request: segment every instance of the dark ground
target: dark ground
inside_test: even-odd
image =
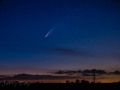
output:
[[[120,83],[53,83],[55,84],[51,83],[52,84],[48,83],[23,83],[15,82],[11,83],[7,82],[1,82],[0,85],[0,90],[19,90],[17,89],[22,90],[54,90],[52,89],[57,90],[71,90],[69,89],[76,90],[120,90]]]

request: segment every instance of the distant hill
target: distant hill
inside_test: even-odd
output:
[[[14,76],[10,77],[12,76],[8,77],[0,78],[0,80],[38,80],[51,79],[65,79],[76,78],[72,76],[59,76],[45,75],[38,75],[24,74],[19,74]]]

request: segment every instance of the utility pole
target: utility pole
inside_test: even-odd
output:
[[[93,81],[95,84],[96,80],[96,72],[95,71],[97,70],[93,69]]]
[[[80,78],[80,76],[81,70],[78,70],[77,73],[78,78]]]

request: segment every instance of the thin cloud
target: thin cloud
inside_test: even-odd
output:
[[[82,73],[83,76],[89,76],[93,75],[94,72],[96,75],[108,74],[107,73],[105,70],[99,70],[93,69],[91,70],[83,70]]]
[[[53,73],[56,74],[64,74],[73,75],[79,73],[81,73],[81,70],[76,71],[72,70],[68,70],[64,71],[65,70],[60,70],[56,72]]]
[[[120,75],[120,71],[113,71],[115,72],[111,72],[111,74]]]
[[[70,70],[65,71],[67,70],[60,70],[56,72],[53,73],[56,74],[63,74],[72,75],[80,73],[79,74],[81,73],[82,76],[93,76],[93,72],[94,73],[97,75],[101,75],[106,74],[108,73],[104,70],[101,70],[94,69],[90,70],[82,70],[84,71],[79,70],[75,71],[77,70],[70,71]]]
[[[68,48],[54,48],[52,51],[55,53],[63,55],[68,55],[77,56],[81,56],[90,57],[95,56],[93,54],[86,51],[81,50],[77,50]]]
[[[61,48],[57,47],[59,48],[53,48],[52,51],[53,53],[63,55],[75,56],[82,57],[90,57],[94,58],[92,57],[97,58],[114,58],[120,60],[120,53],[118,52],[114,53],[110,52],[104,53],[106,52],[100,52],[102,53],[98,52],[94,52],[86,50],[78,50],[70,48]]]

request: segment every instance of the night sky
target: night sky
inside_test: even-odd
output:
[[[63,69],[61,70],[80,69],[90,69],[97,68],[95,69],[114,70],[120,70],[120,0],[0,0],[0,70],[0,74],[7,73],[21,73],[25,72],[34,73],[39,73],[46,72],[50,70],[58,70]]]

